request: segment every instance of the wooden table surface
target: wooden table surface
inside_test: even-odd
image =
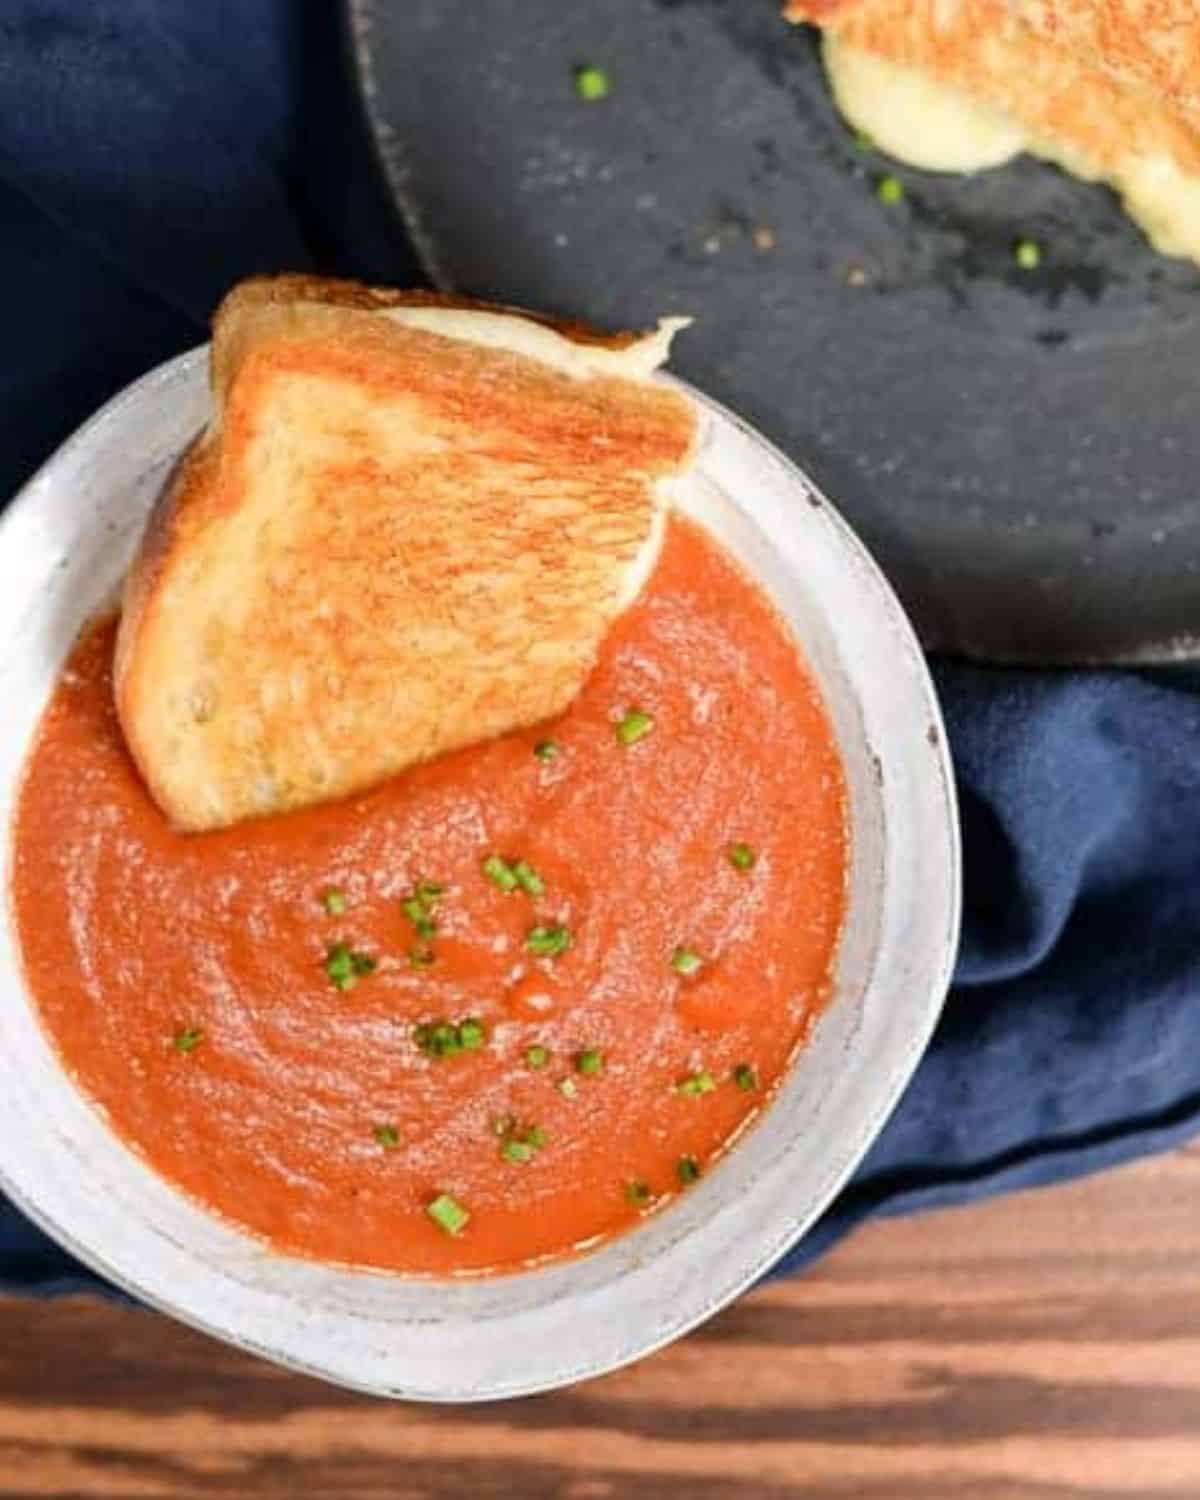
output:
[[[849,1497],[867,1500],[1161,1500],[1200,1496],[1200,1151],[1200,1145],[1099,1178],[968,1209],[870,1226],[809,1274],[750,1294],[688,1339],[629,1369],[562,1393],[475,1409],[398,1406],[344,1393],[246,1357],[153,1314],[78,1297],[49,1304],[0,1298],[0,1497],[252,1497],[256,1500],[459,1500],[705,1500]]]

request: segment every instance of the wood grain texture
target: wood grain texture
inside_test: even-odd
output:
[[[870,1226],[810,1274],[750,1294],[690,1338],[627,1370],[558,1394],[473,1409],[390,1406],[284,1373],[144,1311],[77,1297],[50,1304],[0,1298],[0,1497],[336,1497],[340,1500],[438,1500],[448,1497],[527,1500],[776,1500],[909,1500],[1175,1500],[1200,1494],[1200,1145],[1099,1178],[969,1209]]]

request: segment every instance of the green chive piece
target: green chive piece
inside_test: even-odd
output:
[[[577,1093],[577,1085],[573,1079],[569,1077],[565,1077],[558,1082],[557,1087],[561,1096],[568,1099],[573,1099]]]
[[[458,1035],[457,1029],[446,1022],[433,1028],[433,1044],[432,1049],[435,1055],[445,1057],[454,1056],[463,1050]]]
[[[1041,248],[1036,241],[1028,238],[1022,238],[1016,242],[1013,248],[1013,257],[1018,267],[1023,270],[1034,270],[1038,268],[1041,262],[1042,256]]]
[[[458,1042],[461,1050],[479,1050],[484,1044],[486,1037],[484,1026],[477,1018],[470,1017],[459,1023],[457,1028]]]
[[[393,1149],[399,1145],[400,1137],[397,1128],[391,1124],[380,1124],[374,1127],[373,1133],[375,1141],[384,1149]]]
[[[411,921],[418,936],[426,943],[436,936],[437,926],[431,915],[433,904],[445,893],[445,887],[435,882],[423,880],[417,883],[414,893],[402,901],[401,908],[405,916]]]
[[[670,967],[678,974],[685,977],[694,976],[701,969],[703,962],[699,954],[692,950],[682,946],[675,949],[670,960]]]
[[[651,1191],[648,1184],[644,1180],[634,1179],[625,1184],[625,1197],[628,1202],[637,1206],[643,1206],[650,1201]]]
[[[545,888],[543,880],[536,871],[525,859],[516,862],[511,868],[512,875],[522,890],[532,897],[539,897],[543,895]]]
[[[491,854],[482,864],[483,873],[501,890],[507,893],[514,891],[519,883],[515,870],[499,854]]]
[[[676,1166],[676,1170],[679,1181],[685,1185],[695,1182],[700,1176],[700,1167],[695,1158],[688,1154],[679,1158]]]
[[[434,1058],[442,1058],[456,1055],[461,1049],[458,1042],[457,1029],[448,1023],[420,1023],[413,1030],[413,1039],[418,1048]]]
[[[576,92],[581,99],[590,102],[600,101],[610,93],[611,80],[607,70],[591,64],[576,68],[574,77]]]
[[[752,846],[745,842],[735,842],[729,846],[728,857],[731,864],[740,871],[748,871],[754,867],[756,860],[756,853]]]
[[[177,1052],[185,1054],[192,1052],[200,1044],[204,1037],[204,1029],[195,1025],[182,1028],[176,1032],[172,1039],[171,1045]]]
[[[501,1156],[506,1160],[517,1163],[524,1163],[530,1161],[535,1153],[547,1144],[548,1134],[540,1124],[532,1124],[521,1134],[516,1133],[512,1116],[507,1116],[504,1121],[507,1128],[502,1132]]]
[[[442,1059],[458,1056],[461,1052],[479,1050],[485,1045],[487,1038],[486,1029],[483,1022],[477,1017],[468,1017],[457,1023],[446,1021],[420,1023],[413,1028],[412,1037],[418,1048],[433,1058]]]
[[[596,1048],[588,1048],[581,1051],[576,1058],[576,1069],[583,1076],[596,1076],[603,1072],[605,1067],[605,1057],[603,1052]]]
[[[525,1055],[525,1061],[528,1067],[534,1070],[539,1070],[545,1067],[550,1059],[550,1053],[544,1045],[534,1044],[527,1048]]]
[[[430,1218],[446,1233],[455,1237],[462,1232],[470,1218],[469,1212],[450,1195],[442,1192],[428,1204],[426,1211]]]
[[[423,943],[410,949],[408,954],[410,965],[417,969],[424,969],[432,966],[435,961],[435,955],[432,949]]]
[[[757,1090],[759,1086],[758,1076],[754,1067],[746,1062],[736,1066],[732,1073],[733,1080],[738,1088],[744,1092],[751,1092]]]
[[[886,205],[895,205],[900,203],[905,195],[904,187],[901,181],[894,176],[889,175],[881,178],[878,182],[876,188],[876,193],[879,200]]]
[[[536,743],[533,750],[534,756],[541,761],[548,762],[557,758],[560,752],[560,748],[556,741],[548,739]]]
[[[526,939],[526,949],[539,956],[556,956],[565,952],[571,945],[571,934],[564,925],[552,925],[546,926],[538,925],[529,930]]]
[[[334,916],[343,915],[347,909],[347,899],[344,892],[340,888],[331,886],[324,891],[321,898],[321,902],[327,914]]]
[[[405,916],[411,921],[418,936],[426,942],[432,939],[437,933],[437,925],[430,914],[429,901],[418,894],[405,899],[401,904]]]
[[[338,943],[328,950],[325,961],[325,971],[330,980],[340,988],[350,988],[355,981],[352,952],[346,943]]]
[[[630,709],[615,726],[615,732],[618,742],[625,746],[631,746],[652,732],[655,722],[652,715],[639,709]]]
[[[377,960],[369,955],[352,950],[347,943],[341,942],[332,946],[327,952],[324,966],[327,976],[338,989],[345,991],[352,989],[359,978],[372,974],[377,967]]]
[[[432,1027],[431,1050],[436,1056],[447,1057],[457,1055],[462,1049],[457,1027],[449,1023],[438,1023]]]
[[[716,1083],[711,1073],[707,1070],[701,1070],[686,1077],[676,1084],[676,1092],[682,1095],[697,1096],[715,1091]]]

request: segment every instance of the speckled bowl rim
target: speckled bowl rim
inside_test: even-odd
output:
[[[651,1352],[713,1314],[768,1269],[817,1219],[881,1130],[928,1043],[951,977],[960,915],[960,857],[953,777],[935,693],[917,640],[889,586],[845,522],[802,472],[736,416],[678,381],[699,402],[703,428],[700,460],[679,504],[719,534],[768,589],[797,630],[831,711],[850,782],[853,847],[850,902],[834,997],[776,1099],[724,1160],[674,1206],[589,1255],[511,1276],[450,1282],[416,1280],[282,1256],[178,1194],[118,1139],[66,1076],[37,1020],[21,979],[11,920],[0,923],[0,1186],[24,1212],[81,1261],[149,1304],[250,1352],[357,1390],[419,1401],[472,1401],[524,1395],[597,1375]],[[0,880],[10,889],[12,803],[30,736],[68,646],[84,620],[112,597],[147,510],[173,460],[207,416],[206,348],[170,360],[117,395],[56,452],[0,517],[0,700],[10,706],[0,727]]]

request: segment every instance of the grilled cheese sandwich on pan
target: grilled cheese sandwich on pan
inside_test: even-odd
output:
[[[1024,150],[1050,160],[1083,179],[1108,182],[1158,251],[1200,261],[1200,3],[1196,0],[788,0],[786,16],[822,27],[824,61],[836,102],[845,118],[886,154],[923,169],[969,172],[998,165]]]

